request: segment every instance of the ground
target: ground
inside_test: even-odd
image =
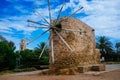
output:
[[[106,66],[107,70],[101,73],[97,72],[91,73],[93,72],[89,73],[82,74],[72,75],[42,75],[36,74],[39,72],[32,72],[35,74],[33,74],[30,72],[26,73],[12,74],[4,75],[0,75],[0,80],[120,80],[120,64],[115,64],[117,65],[108,65]]]

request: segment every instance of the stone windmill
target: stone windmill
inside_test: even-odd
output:
[[[59,13],[56,20],[52,20],[51,18],[50,1],[48,0],[48,6],[50,22],[49,22],[37,11],[38,13],[44,21],[48,23],[49,24],[44,24],[30,20],[28,20],[29,23],[33,23],[38,24],[46,27],[36,27],[39,28],[47,28],[47,30],[45,31],[37,37],[29,42],[28,44],[39,38],[43,35],[49,31],[50,31],[50,36],[43,49],[41,53],[39,58],[41,57],[48,42],[50,43],[50,51],[49,56],[50,60],[50,69],[51,71],[59,74],[59,73],[68,72],[65,74],[70,74],[72,70],[72,72],[78,71],[80,72],[85,70],[81,69],[85,66],[88,66],[84,69],[87,71],[89,69],[88,65],[89,66],[101,63],[100,62],[100,55],[99,50],[96,49],[96,46],[94,38],[94,29],[89,26],[81,21],[77,19],[71,17],[76,13],[84,7],[81,7],[70,15],[69,16],[60,18],[60,15],[65,3],[65,0],[61,8],[60,9]]]

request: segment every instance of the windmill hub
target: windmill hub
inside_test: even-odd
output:
[[[56,31],[60,32],[62,30],[62,26],[61,23],[56,23],[58,24],[54,24],[56,25],[54,26],[56,30]]]
[[[62,29],[61,23],[59,23],[54,26],[58,29]]]
[[[58,20],[53,20],[51,24],[50,23],[50,27],[53,31],[56,30],[57,32],[61,32],[62,28],[62,26],[61,22],[57,21]]]

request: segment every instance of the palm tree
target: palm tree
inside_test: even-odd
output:
[[[120,42],[117,42],[115,46],[116,48],[117,53],[120,53]]]
[[[41,42],[41,43],[36,46],[38,47],[35,47],[35,50],[39,50],[38,49],[40,50],[44,48],[45,44],[45,42]]]
[[[49,50],[47,45],[44,50],[43,54],[40,59],[43,63],[48,64],[49,62]],[[43,49],[46,44],[45,42],[40,42],[42,43],[38,44],[37,48],[36,46],[34,50],[35,54],[37,54],[38,57],[40,57],[40,55]]]
[[[105,56],[105,54],[108,54],[112,52],[113,50],[112,49],[112,45],[108,38],[107,38],[104,36],[100,36],[97,41],[97,48],[100,49],[101,55],[101,56]]]
[[[36,46],[38,47],[35,47],[35,51],[39,52],[40,55],[40,53],[43,49],[46,44],[45,42],[41,42],[41,43]],[[47,56],[48,54],[48,46],[46,46],[43,54]]]

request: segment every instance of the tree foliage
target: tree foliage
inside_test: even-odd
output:
[[[115,46],[116,48],[116,52],[120,54],[120,42],[117,42]]]
[[[42,56],[39,60],[39,58],[40,54],[43,49],[45,45],[45,44],[46,43],[42,42],[39,44],[38,45],[34,50],[25,49],[27,50],[21,51],[16,51],[16,57],[19,58],[18,61],[20,58],[20,64],[21,68],[32,67],[38,67],[39,66],[40,68],[40,65],[48,65],[49,63],[48,49],[48,46],[46,46]]]
[[[40,59],[41,63],[44,64],[49,64],[49,51],[48,46],[46,46],[42,55]],[[46,45],[45,42],[40,42],[42,43],[38,44],[37,48],[36,46],[34,51],[35,53],[37,56],[38,54],[38,58],[39,57],[45,45]]]
[[[120,61],[120,54],[117,54],[116,55],[116,51],[118,53],[120,48],[120,43],[118,43],[120,42],[116,43],[115,48],[116,46],[117,51],[113,50],[112,44],[108,38],[104,36],[99,36],[101,37],[98,37],[96,44],[97,44],[97,48],[100,50],[101,56],[102,58],[102,56],[105,57],[105,61]]]
[[[109,40],[109,39],[104,36],[100,36],[97,41],[97,48],[99,48],[101,53],[104,54],[108,54],[112,52],[112,44]]]
[[[37,57],[36,56],[33,52],[33,50],[25,49],[27,50],[21,51],[20,52],[20,56],[21,62],[20,60],[21,63],[20,64],[24,67],[31,67],[35,65],[36,65],[37,61]],[[36,60],[35,61],[35,59],[36,59]]]
[[[14,51],[16,47],[15,46],[13,42],[11,41],[7,41],[4,37],[0,36],[0,70],[9,69],[13,69],[15,66],[15,58]]]

